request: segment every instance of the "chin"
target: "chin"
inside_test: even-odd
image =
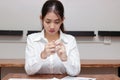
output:
[[[49,35],[55,35],[57,33],[55,32],[49,32]]]
[[[49,33],[49,35],[55,35],[55,33]]]

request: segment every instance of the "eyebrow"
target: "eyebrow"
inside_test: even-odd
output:
[[[60,21],[60,19],[56,19],[53,21]],[[52,19],[47,19],[49,18],[45,19],[50,21]]]
[[[55,21],[60,21],[60,19],[56,19]]]

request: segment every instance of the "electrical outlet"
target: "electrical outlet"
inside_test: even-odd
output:
[[[111,37],[109,37],[105,36],[104,39],[104,44],[111,44]]]

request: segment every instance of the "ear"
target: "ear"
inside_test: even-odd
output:
[[[63,17],[63,20],[65,20],[65,17]]]
[[[43,20],[41,14],[40,17],[41,23],[43,23]]]
[[[65,17],[63,17],[62,22],[63,23],[65,19]]]
[[[42,16],[40,14],[40,19],[42,22]]]

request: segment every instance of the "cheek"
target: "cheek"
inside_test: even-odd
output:
[[[60,24],[59,24],[57,28],[60,29],[62,23]]]
[[[47,23],[43,22],[43,26],[44,28],[48,28],[49,25]]]
[[[56,25],[55,28],[57,30],[61,29],[60,28],[60,25]]]

